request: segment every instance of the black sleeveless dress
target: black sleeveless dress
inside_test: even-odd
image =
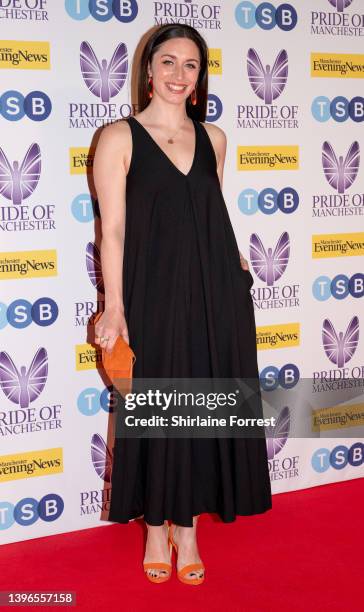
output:
[[[130,345],[136,354],[133,377],[244,377],[251,378],[258,377],[254,312],[250,290],[253,280],[251,274],[241,268],[238,248],[216,171],[216,156],[204,125],[195,120],[195,150],[192,166],[186,175],[176,167],[138,120],[131,116],[126,120],[131,130],[133,146],[126,187],[126,216],[123,273],[123,298]],[[147,523],[158,526],[168,519],[179,525],[192,527],[192,516],[207,512],[217,513],[223,522],[233,522],[237,515],[250,515],[264,512],[272,507],[266,443],[264,438],[116,438],[113,453],[109,521],[124,523],[143,515]]]

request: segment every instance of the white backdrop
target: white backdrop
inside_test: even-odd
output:
[[[109,496],[109,471],[92,460],[91,448],[110,459],[111,447],[103,446],[108,440],[110,397],[97,371],[95,349],[87,343],[87,319],[104,304],[86,267],[86,252],[94,267],[92,242],[99,244],[99,220],[91,200],[92,149],[88,156],[98,126],[131,113],[131,68],[133,55],[142,34],[154,24],[177,20],[198,27],[210,47],[210,97],[208,121],[215,121],[228,135],[223,191],[240,249],[249,260],[251,240],[256,245],[250,265],[255,280],[253,291],[256,310],[260,370],[269,387],[288,388],[281,407],[292,423],[307,417],[306,437],[291,438],[271,447],[269,463],[274,494],[363,476],[363,403],[360,396],[364,360],[363,315],[363,198],[364,172],[359,153],[364,146],[362,80],[364,73],[364,8],[361,0],[291,0],[290,4],[227,1],[186,2],[47,0],[0,0],[0,128],[1,293],[0,302],[1,351],[0,430],[0,529],[3,543],[108,524],[105,520]],[[126,44],[129,67],[125,82],[107,102],[89,88],[80,69],[80,45],[86,40],[99,62],[109,63],[119,43]],[[335,389],[324,377],[341,379],[341,386],[350,387],[349,407],[335,407],[340,397],[324,393]],[[294,394],[304,380],[313,391],[306,403],[297,402]],[[321,410],[321,431],[313,426],[312,410]],[[249,79],[247,61],[249,48],[252,72]],[[321,159],[324,141],[326,172]]]

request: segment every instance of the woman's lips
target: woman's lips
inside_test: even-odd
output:
[[[173,93],[182,93],[186,90],[187,86],[188,85],[176,85],[172,83],[166,83],[166,87],[169,88],[167,89]]]

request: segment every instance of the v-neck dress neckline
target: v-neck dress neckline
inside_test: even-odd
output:
[[[177,172],[185,178],[188,178],[192,172],[196,161],[197,151],[197,147],[198,133],[195,120],[191,118],[194,127],[195,135],[195,143],[193,157],[191,165],[189,171],[186,173],[182,172],[171,159],[151,135],[147,129],[140,122],[140,121],[135,118],[132,114],[130,117],[133,119],[136,124],[138,124],[162,155]]]

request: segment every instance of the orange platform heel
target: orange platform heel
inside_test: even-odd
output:
[[[201,584],[204,580],[205,574],[199,578],[185,578],[189,573],[205,571],[205,565],[201,562],[188,564],[184,566],[179,570],[177,570],[177,576],[180,581],[185,584],[193,585],[197,585]],[[172,525],[169,528],[169,541],[175,550],[178,557],[178,547],[176,543],[173,538],[172,531]]]
[[[146,575],[149,581],[156,583],[160,583],[168,581],[171,577],[172,571],[172,563],[158,562],[143,562],[143,568]],[[168,573],[166,575],[153,576],[148,573],[148,570],[152,570],[154,569],[158,571],[163,570]],[[168,531],[168,539],[170,559],[172,558],[172,545],[169,539],[169,528]]]

